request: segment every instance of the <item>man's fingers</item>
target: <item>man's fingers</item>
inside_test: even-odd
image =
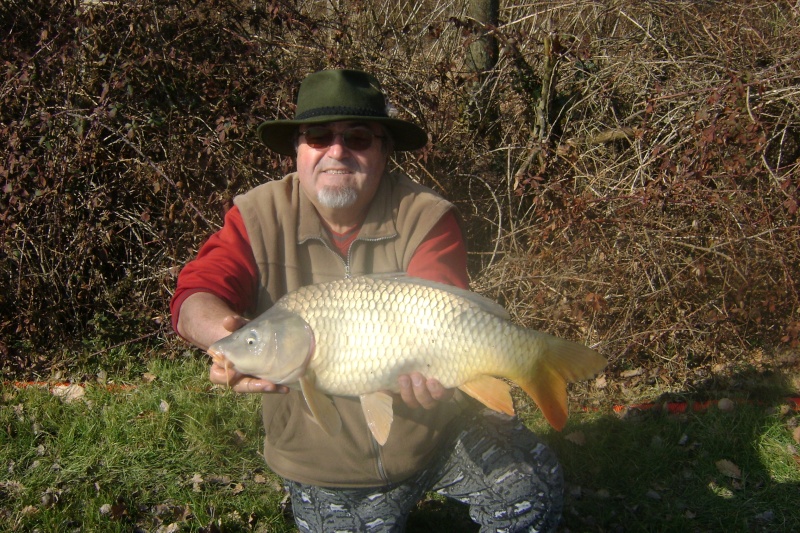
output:
[[[243,393],[286,393],[289,389],[283,385],[278,385],[268,381],[244,375],[230,368],[224,367],[215,363],[211,365],[209,373],[210,381],[215,384],[230,386],[233,391]]]
[[[234,392],[249,393],[287,393],[289,389],[282,385],[277,385],[271,382],[249,377],[243,377],[233,388]]]
[[[452,398],[454,393],[454,389],[449,389],[445,388],[438,380],[432,378],[427,380],[427,387],[430,394],[434,401],[444,401],[448,400]]]
[[[399,391],[401,397],[405,404],[412,408],[417,408],[422,405],[417,401],[411,380],[411,377],[407,375],[402,375],[398,377]]]
[[[217,363],[213,363],[210,367],[209,376],[210,381],[215,384],[234,386],[238,381],[242,379],[242,375],[230,368],[225,367]]]
[[[407,375],[403,375],[399,376],[398,381],[401,399],[410,407],[413,408],[422,407],[426,409],[430,409],[436,406],[439,401],[446,400],[452,397],[454,391],[444,388],[438,380],[434,379],[427,379],[421,374],[417,372],[413,372]]]
[[[433,408],[436,402],[428,388],[427,380],[420,373],[413,373],[409,376],[411,377],[413,391],[416,399],[423,408],[428,409]]]
[[[222,324],[225,329],[230,332],[233,332],[244,326],[248,321],[242,317],[238,315],[231,315],[224,318]]]

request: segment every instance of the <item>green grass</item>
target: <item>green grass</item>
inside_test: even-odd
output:
[[[0,531],[134,531],[294,531],[292,523],[285,520],[279,508],[283,496],[278,478],[267,470],[260,455],[262,435],[258,397],[210,389],[203,362],[190,360],[151,363],[147,370],[156,377],[151,383],[138,378],[130,391],[89,385],[83,399],[66,403],[43,388],[3,386],[0,407]],[[740,404],[732,413],[710,411],[683,415],[644,414],[623,419],[611,412],[574,413],[564,433],[553,432],[536,413],[526,413],[526,421],[556,450],[563,463],[568,484],[563,531],[800,531],[800,469],[789,425],[795,414],[777,414],[767,405]],[[468,521],[465,508],[433,497],[422,503],[409,522],[409,531],[450,531],[453,524]],[[728,477],[716,466],[719,460],[728,460],[741,470],[741,480]],[[573,442],[581,434],[585,442]]]
[[[573,416],[561,436],[549,430],[536,418],[529,424],[538,429],[555,449],[564,466],[568,483],[564,523],[571,531],[800,531],[800,458],[792,447],[790,415],[768,414],[773,410],[763,405],[741,404],[732,412],[722,412],[714,408],[704,412],[677,415],[649,412],[622,419],[615,414],[583,413]],[[734,464],[741,472],[740,479],[729,477],[717,463],[724,460]],[[576,444],[568,437],[578,433],[586,440],[583,445]]]
[[[277,510],[282,496],[277,478],[269,472],[260,456],[261,436],[258,398],[209,389],[205,377],[206,367],[197,363],[171,364],[152,364],[149,371],[157,377],[152,383],[139,382],[134,389],[120,391],[97,386],[87,386],[85,399],[66,403],[40,388],[15,389],[4,385],[0,413],[0,520],[0,530],[71,531],[77,527],[98,531],[130,531],[135,525],[149,531],[175,522],[183,530],[197,530],[214,525],[227,531],[248,530],[254,521],[262,531],[291,531]]]

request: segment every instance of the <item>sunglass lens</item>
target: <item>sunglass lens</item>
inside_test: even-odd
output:
[[[319,149],[327,147],[332,144],[334,137],[333,131],[327,128],[310,128],[305,131],[303,135],[307,144],[312,148]]]
[[[359,151],[366,150],[371,147],[373,140],[376,136],[372,131],[366,128],[353,128],[345,130],[342,134],[343,142],[348,149]],[[329,147],[334,141],[336,135],[331,129],[322,127],[311,127],[302,133],[307,145],[315,149],[321,149]]]
[[[344,144],[350,149],[359,151],[368,149],[371,145],[374,137],[373,133],[369,130],[362,128],[346,130],[343,135]]]

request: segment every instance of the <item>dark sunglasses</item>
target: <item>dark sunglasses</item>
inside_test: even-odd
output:
[[[331,128],[325,127],[310,127],[305,131],[298,134],[305,138],[305,143],[310,147],[316,149],[321,149],[329,147],[333,143],[336,136],[340,135],[346,148],[351,150],[360,151],[369,149],[372,145],[373,139],[377,138],[382,139],[386,137],[377,135],[368,128],[362,127],[357,127],[346,129],[340,133],[334,132]]]

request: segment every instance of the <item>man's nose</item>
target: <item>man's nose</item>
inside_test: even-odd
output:
[[[333,140],[328,148],[327,155],[334,158],[340,158],[346,153],[347,149],[344,143],[343,133],[334,133]]]

